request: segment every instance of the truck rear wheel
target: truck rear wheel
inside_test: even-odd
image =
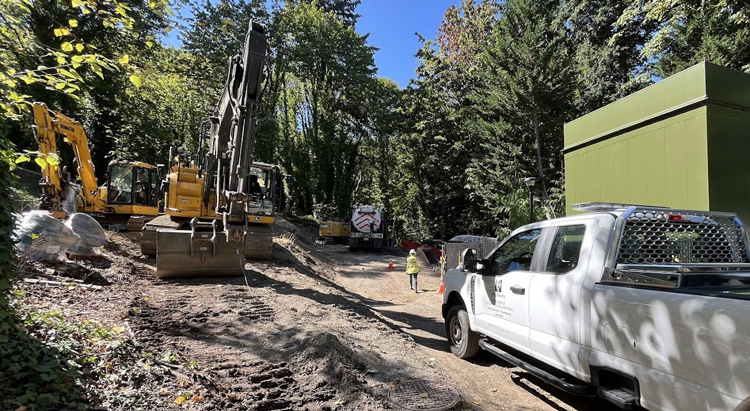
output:
[[[450,309],[446,317],[446,331],[448,340],[451,346],[450,349],[453,354],[462,359],[467,359],[477,355],[479,348],[479,334],[470,329],[468,314],[464,306],[456,305]]]

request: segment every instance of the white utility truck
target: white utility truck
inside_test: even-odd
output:
[[[734,214],[640,206],[588,203],[574,208],[588,213],[530,224],[516,230],[484,258],[478,258],[474,249],[464,250],[459,266],[446,272],[443,311],[451,351],[460,358],[473,357],[481,347],[566,392],[601,397],[624,409],[692,411],[697,410],[750,410],[750,266],[747,234],[743,222]]]

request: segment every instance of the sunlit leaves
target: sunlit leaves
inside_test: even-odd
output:
[[[139,88],[141,86],[142,82],[139,76],[138,76],[134,74],[132,75],[131,75],[129,79],[135,86]]]
[[[81,34],[95,26],[102,27],[125,34],[131,38],[140,38],[142,34],[135,31],[135,23],[133,6],[128,2],[113,0],[64,0],[55,4],[56,10],[33,10],[46,6],[42,3],[28,0],[1,3],[0,10],[4,18],[0,33],[0,58],[4,62],[0,66],[0,116],[15,118],[28,106],[30,97],[18,92],[18,87],[40,83],[44,88],[76,98],[87,78],[105,79],[107,71],[119,70],[118,65],[104,55],[111,55],[108,50],[103,54]],[[61,17],[53,20],[56,26],[49,28],[49,36],[54,36],[60,43],[39,40],[35,33],[38,28],[30,26],[36,21],[50,13],[58,13]],[[153,11],[163,11],[168,1],[158,0],[152,5]],[[24,53],[22,61],[17,58],[18,54],[7,54],[11,49]],[[35,69],[28,69],[29,61],[42,63]],[[129,57],[120,56],[120,64],[128,64]],[[153,48],[154,36],[147,36],[147,40]]]
[[[25,150],[23,153],[16,153],[12,161],[14,164],[18,164],[30,161],[33,157],[35,163],[41,168],[46,168],[48,165],[54,167],[58,167],[60,163],[60,159],[58,153],[46,153],[38,151]]]
[[[63,28],[54,29],[53,32],[56,37],[61,37],[70,35],[70,32],[68,28],[62,27]]]
[[[102,70],[102,66],[97,63],[96,61],[93,61],[89,63],[89,65],[90,69],[98,76],[102,79],[104,79],[103,71]]]
[[[118,61],[119,64],[125,65],[129,63],[129,55],[127,54],[123,54]]]

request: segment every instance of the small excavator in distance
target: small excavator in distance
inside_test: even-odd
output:
[[[147,223],[142,235],[142,250],[145,255],[156,254],[157,278],[242,275],[246,257],[270,260],[272,247],[271,225],[275,218],[274,214],[283,191],[280,169],[273,165],[253,161],[257,115],[260,107],[266,48],[265,28],[250,21],[242,54],[231,57],[224,91],[209,120],[201,129],[201,143],[193,161],[186,163],[170,152],[169,173],[165,182],[165,215]]]
[[[77,169],[81,184],[79,189],[66,191],[73,192],[76,211],[89,214],[103,225],[125,225],[131,217],[138,216],[154,217],[158,214],[159,176],[156,168],[151,165],[139,162],[113,161],[108,164],[107,183],[100,187],[97,182],[86,135],[82,126],[79,122],[55,111],[49,110],[45,103],[33,103],[33,111],[35,122],[35,133],[40,153],[57,153],[56,135],[60,134],[72,146],[77,164]],[[67,200],[65,187],[69,182],[69,177],[57,166],[48,163],[42,170],[43,178],[40,184],[43,192],[40,208],[49,211],[55,217],[62,219],[67,218],[67,213],[63,208],[63,203]]]

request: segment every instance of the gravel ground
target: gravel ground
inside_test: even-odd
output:
[[[412,395],[420,402],[438,401],[459,394],[455,409],[498,410],[613,410],[600,400],[571,397],[546,386],[524,372],[484,353],[472,361],[461,361],[449,353],[440,311],[442,296],[436,293],[440,274],[425,268],[420,276],[420,294],[409,290],[405,267],[405,253],[396,250],[382,253],[350,253],[344,245],[315,245],[313,228],[280,221],[275,225],[276,237],[272,261],[246,265],[248,288],[244,277],[161,280],[154,278],[155,260],[140,256],[137,234],[111,233],[102,259],[52,265],[33,264],[25,267],[22,277],[51,280],[69,278],[100,285],[101,289],[59,288],[19,280],[15,286],[27,292],[27,301],[38,309],[62,309],[69,318],[96,321],[121,330],[132,354],[119,383],[109,388],[120,395],[139,399],[125,406],[113,401],[103,405],[108,409],[283,410],[371,410],[400,409],[389,401],[389,393],[407,387],[413,380],[424,380],[446,389],[436,394],[423,387]],[[92,396],[92,405],[102,406],[98,399]],[[391,258],[396,269],[387,270]],[[187,401],[179,400],[188,391]]]

